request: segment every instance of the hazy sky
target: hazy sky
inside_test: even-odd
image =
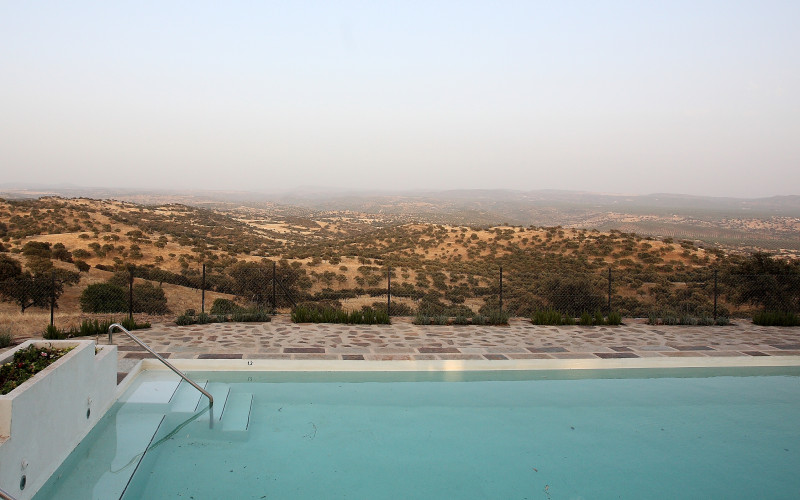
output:
[[[0,10],[0,182],[70,183],[88,186],[235,189],[270,191],[309,185],[365,189],[450,188],[572,189],[624,193],[666,192],[740,196],[800,194],[800,1],[481,1],[315,2],[77,1],[3,1]]]

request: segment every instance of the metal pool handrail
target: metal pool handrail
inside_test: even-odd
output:
[[[109,326],[108,335],[109,344],[113,343],[112,333],[115,327],[117,328],[130,337],[135,342],[153,355],[166,366],[199,391],[208,398],[210,407],[213,407],[213,399],[212,395],[186,376],[186,375],[161,356],[121,325],[117,323],[115,323]]]
[[[16,500],[15,497],[12,496],[1,488],[0,489],[0,499],[7,500]]]

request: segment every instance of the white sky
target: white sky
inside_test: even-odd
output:
[[[0,2],[0,182],[72,183],[85,186],[232,189],[271,191],[307,186],[362,189],[467,188],[566,189],[634,193],[666,192],[750,197],[800,193],[800,3],[796,1],[590,1],[318,2],[78,1]]]

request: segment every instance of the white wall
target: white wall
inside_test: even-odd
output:
[[[31,498],[86,435],[113,403],[116,397],[117,365],[116,346],[103,345],[95,355],[95,342],[91,340],[82,341],[66,340],[62,341],[29,341],[0,356],[0,363],[9,361],[14,351],[32,345],[60,348],[74,346],[73,350],[8,394],[0,397],[0,488],[20,500]],[[23,475],[27,478],[24,490],[20,490],[20,482]],[[91,413],[87,419],[87,409]]]

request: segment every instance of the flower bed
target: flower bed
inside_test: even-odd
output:
[[[45,347],[39,347],[31,345],[26,348],[21,349],[15,352],[13,356],[13,360],[0,366],[0,395],[7,394],[37,373],[56,361],[72,349],[71,347],[61,349]]]

